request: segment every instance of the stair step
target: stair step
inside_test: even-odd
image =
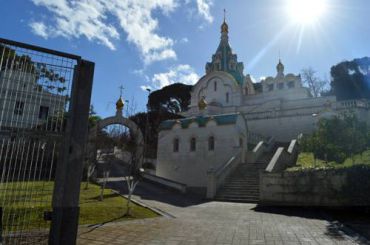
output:
[[[232,187],[226,186],[228,187],[222,188],[220,189],[219,192],[224,191],[243,191],[248,192],[259,191],[259,188],[245,188],[247,187],[240,188]]]
[[[213,199],[220,201],[224,201],[254,203],[258,203],[259,199],[260,192],[259,187],[260,172],[264,170],[268,165],[269,162],[273,155],[268,153],[263,155],[260,159],[253,163],[245,163],[241,164],[235,169],[233,173],[226,178],[223,186],[218,191],[216,197]]]
[[[255,184],[251,185],[253,184],[246,185],[234,184],[228,183],[226,184],[222,187],[238,188],[255,188],[259,189],[259,185]]]
[[[228,183],[223,186],[224,187],[239,188],[259,188],[259,185],[257,184],[250,184],[246,185],[234,184]]]
[[[259,195],[260,192],[258,191],[243,192],[237,191],[219,191],[216,196],[220,195],[220,196],[224,195],[223,196],[235,195],[242,196]]]
[[[249,178],[251,179],[243,178],[227,178],[226,181],[230,181],[245,182],[259,182],[259,178]]]
[[[220,198],[215,198],[216,201],[221,201],[232,202],[236,202],[251,203],[257,203],[260,201],[257,199],[253,198],[249,199],[239,198],[226,198],[228,199]]]
[[[258,193],[261,191],[257,190],[220,190],[216,193],[219,194],[217,193],[224,194],[228,194],[230,193],[235,194],[246,195]]]
[[[259,186],[259,183],[257,182],[250,182],[246,183],[238,182],[225,182],[224,186],[228,185],[239,186]]]
[[[222,187],[228,187],[243,188],[249,188],[247,187],[254,188],[259,188],[259,187],[258,183],[254,184],[242,184],[230,183],[230,182],[226,184]]]
[[[216,196],[216,199],[224,199],[224,200],[228,199],[233,200],[237,199],[252,200],[259,200],[259,196],[237,196],[231,195],[227,196],[221,195],[220,196]]]
[[[257,199],[258,201],[259,197],[258,195],[245,196],[229,195],[225,196],[227,195],[219,195],[217,196],[216,197],[216,198],[231,199]]]
[[[226,195],[220,194],[221,195],[217,195],[216,198],[225,198],[223,199],[230,198],[252,198],[259,199],[259,194],[251,195],[236,195],[230,194]]]
[[[226,188],[221,188],[223,189],[219,191],[237,191],[248,192],[246,193],[251,192],[255,192],[257,191],[258,193],[259,189],[260,188],[242,188],[228,187],[224,187]]]
[[[248,183],[259,183],[259,180],[255,179],[253,180],[249,179],[251,180],[241,179],[226,179],[226,182],[241,183],[241,184]]]

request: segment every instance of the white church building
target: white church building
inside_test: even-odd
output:
[[[248,161],[248,143],[257,144],[259,140],[272,138],[277,142],[289,142],[300,134],[312,132],[320,118],[336,115],[344,111],[350,110],[356,113],[361,121],[370,121],[369,101],[365,100],[337,101],[335,96],[328,96],[316,98],[311,95],[309,89],[302,85],[301,76],[290,73],[286,74],[284,66],[280,59],[276,67],[276,74],[261,81],[261,89],[256,90],[249,75],[244,75],[244,64],[238,61],[237,55],[233,53],[229,43],[228,24],[224,21],[221,27],[221,39],[216,51],[212,56],[212,60],[205,65],[205,74],[194,86],[191,93],[191,103],[188,111],[182,113],[185,119],[166,121],[162,123],[158,141],[158,147],[156,175],[171,180],[185,184],[190,187],[201,188],[206,188],[209,172],[227,165],[228,161],[234,157],[243,163]]]

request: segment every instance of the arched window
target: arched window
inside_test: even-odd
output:
[[[210,138],[209,136],[208,143],[208,150],[210,151],[214,151],[215,145],[215,140],[213,136],[211,136]]]
[[[229,93],[227,91],[226,96],[226,103],[229,103]]]
[[[190,143],[190,151],[193,151],[191,152],[196,151],[196,140],[193,136],[193,138],[191,138]]]
[[[179,139],[177,138],[175,138],[173,142],[173,152],[178,152],[179,150]]]
[[[214,91],[217,91],[217,81],[215,81],[214,84]]]

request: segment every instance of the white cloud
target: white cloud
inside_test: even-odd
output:
[[[48,38],[47,30],[45,29],[47,29],[45,25],[43,24],[45,23],[39,22],[32,22],[34,23],[30,23],[30,26],[32,30],[32,32],[46,39]]]
[[[196,73],[192,67],[186,64],[180,64],[182,65],[178,65],[171,68],[166,72],[154,74],[150,81],[151,84],[147,85],[140,86],[142,90],[146,90],[147,88],[154,89],[160,89],[166,86],[176,83],[181,83],[191,85],[195,84],[199,79],[199,75]]]
[[[82,36],[86,37],[88,40],[97,42],[104,45],[113,50],[116,49],[111,39],[118,39],[119,35],[117,29],[113,26],[105,22],[107,18],[106,11],[106,6],[103,1],[95,0],[88,1],[88,0],[75,1],[65,0],[31,0],[36,5],[45,7],[54,14],[52,21],[47,23],[43,22],[37,22],[44,26],[45,34],[51,37],[61,36],[67,38],[78,38]],[[31,25],[35,25],[33,22]]]
[[[210,12],[210,8],[213,4],[212,0],[197,0],[197,8],[198,12],[204,19],[210,23],[214,22],[213,21],[213,17]]]
[[[188,43],[189,41],[190,40],[186,37],[185,37],[181,39],[180,42],[181,43]]]
[[[31,0],[35,5],[47,8],[53,15],[50,20],[46,21],[31,22],[30,27],[34,33],[45,38],[60,36],[67,38],[77,38],[84,37],[91,41],[95,41],[113,50],[116,48],[114,42],[120,39],[119,31],[124,30],[127,34],[127,40],[135,45],[140,52],[141,56],[146,64],[156,61],[171,59],[176,59],[176,53],[173,48],[174,40],[168,37],[158,34],[159,25],[157,19],[152,16],[153,12],[158,10],[167,16],[171,13],[181,4],[187,4],[179,0],[104,0]],[[212,22],[213,18],[210,14],[210,7],[212,4],[210,0],[196,0],[198,12],[207,22]]]
[[[148,85],[141,85],[140,87],[143,91],[147,91],[147,89],[152,90],[154,89],[150,86]]]

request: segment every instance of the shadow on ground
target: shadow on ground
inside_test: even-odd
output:
[[[350,207],[352,208],[327,210],[330,216],[342,223],[359,233],[370,241],[370,207]]]
[[[153,200],[169,204],[174,206],[181,207],[186,207],[201,204],[207,202],[206,200],[195,195],[188,194],[184,194],[174,190],[170,189],[157,185],[155,185],[149,182],[141,181],[137,186],[134,191],[134,195],[139,196],[143,200]],[[107,184],[107,188],[108,187],[117,191],[124,195],[128,194],[127,183],[122,181],[120,182],[112,182]]]
[[[289,207],[269,206],[265,206],[257,205],[256,207],[252,209],[256,212],[266,213],[277,214],[287,216],[293,216],[305,218],[310,219],[318,219],[322,220],[327,219],[323,214],[323,209],[304,207]]]
[[[135,189],[134,195],[139,196],[143,200],[153,200],[169,204],[174,206],[181,207],[186,207],[204,203],[207,201],[195,195],[183,194],[178,191],[173,190],[159,185],[153,184],[151,182],[141,181]],[[121,177],[127,175],[128,165],[120,161],[114,161],[110,166],[110,177]],[[118,182],[111,182],[107,183],[107,187],[115,190],[124,195],[128,194],[128,191],[126,182],[120,181]]]
[[[370,215],[362,210],[351,208],[336,210],[328,208],[299,207],[288,207],[266,206],[257,206],[251,210],[254,210],[255,212],[268,213],[310,219],[316,219],[325,220],[329,223],[326,227],[325,235],[333,238],[339,242],[349,237],[360,245],[370,244],[369,236],[370,234]],[[360,221],[362,229],[358,229],[352,225],[357,223]]]

